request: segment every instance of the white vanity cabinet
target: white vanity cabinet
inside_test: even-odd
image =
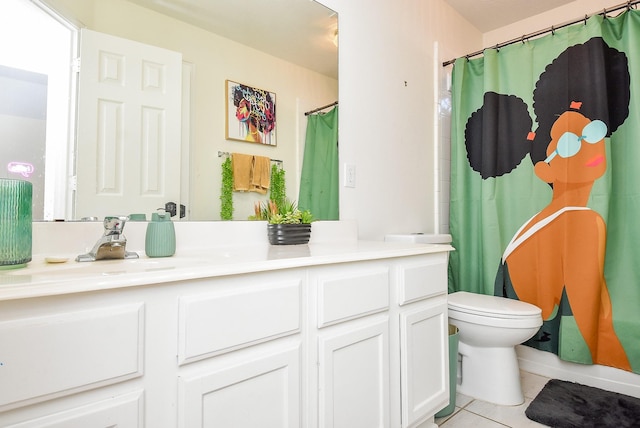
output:
[[[395,300],[399,307],[401,391],[401,412],[402,428],[408,428],[419,426],[426,416],[430,416],[448,404],[449,396],[448,320],[447,315],[447,271],[448,253],[439,253],[426,256],[410,258],[399,263],[396,272],[397,283]]]
[[[0,426],[15,428],[108,428],[198,428],[202,427],[249,428],[422,428],[434,426],[432,416],[448,402],[448,374],[446,300],[447,251],[388,250],[376,242],[370,250],[356,250],[341,259],[312,253],[323,247],[311,247],[311,256],[279,259],[229,268],[220,261],[218,271],[203,268],[157,269],[138,275],[114,270],[113,281],[120,281],[120,286],[105,281],[99,290],[89,282],[76,281],[67,285],[49,282],[57,294],[30,296],[8,298],[0,277]],[[32,294],[38,284],[27,284]]]
[[[186,428],[209,427],[255,427],[274,428],[299,427],[301,415],[301,376],[303,304],[302,298],[306,272],[299,269],[278,272],[246,275],[233,278],[202,281],[212,284],[201,293],[190,293],[179,298],[178,343],[178,427]]]
[[[313,326],[310,332],[311,342],[311,355],[316,357],[310,363],[310,367],[317,367],[317,391],[318,413],[309,424],[310,427],[338,428],[343,427],[389,427],[390,421],[390,333],[389,328],[390,284],[390,269],[387,262],[377,261],[332,266],[313,269],[310,274],[311,316]]]
[[[309,367],[317,367],[317,396],[311,395],[318,403],[317,415],[311,414],[308,426],[326,428],[372,428],[379,427],[408,428],[433,426],[433,415],[448,403],[448,348],[447,325],[447,252],[427,255],[316,268],[311,271],[309,282],[310,296],[317,296],[311,300],[312,319],[317,330],[310,332],[310,355],[317,355]]]
[[[301,376],[304,269],[287,269],[276,271],[198,279],[105,291],[0,302],[0,426],[16,428],[123,427],[176,428],[257,426],[267,428],[299,427],[301,415]]]

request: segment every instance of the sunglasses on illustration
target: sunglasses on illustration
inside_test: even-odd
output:
[[[556,148],[544,161],[544,162],[548,163],[558,155],[563,158],[568,158],[577,154],[580,150],[582,145],[581,143],[583,140],[590,144],[595,144],[602,140],[607,135],[607,126],[603,121],[595,120],[585,126],[579,136],[571,132],[565,132],[559,139]]]

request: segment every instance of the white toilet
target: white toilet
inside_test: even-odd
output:
[[[529,339],[538,331],[542,324],[541,309],[534,305],[521,301],[500,297],[459,291],[449,294],[448,305],[449,323],[459,328],[459,363],[457,391],[462,394],[500,405],[518,405],[524,402],[515,347]]]
[[[458,346],[459,358],[457,391],[462,394],[500,405],[520,405],[524,401],[515,346],[532,338],[542,325],[541,309],[534,305],[521,301],[500,297],[459,291],[448,295],[448,309],[449,323],[456,326],[459,331],[459,341]],[[438,244],[451,244],[451,235],[408,234],[386,235],[385,241],[393,241]]]

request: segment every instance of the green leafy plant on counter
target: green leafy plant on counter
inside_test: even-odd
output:
[[[258,202],[254,205],[255,214],[249,217],[250,220],[265,220],[271,224],[309,224],[315,220],[312,214],[309,210],[301,211],[298,208],[296,202],[284,198],[283,202],[279,204],[272,200],[270,200],[264,203]]]
[[[222,164],[222,175],[221,194],[220,198],[221,202],[220,213],[221,220],[233,220],[233,174],[231,158],[228,157]]]

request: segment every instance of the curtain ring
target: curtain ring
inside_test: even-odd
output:
[[[627,10],[631,10],[631,0],[628,0],[627,3]]]

